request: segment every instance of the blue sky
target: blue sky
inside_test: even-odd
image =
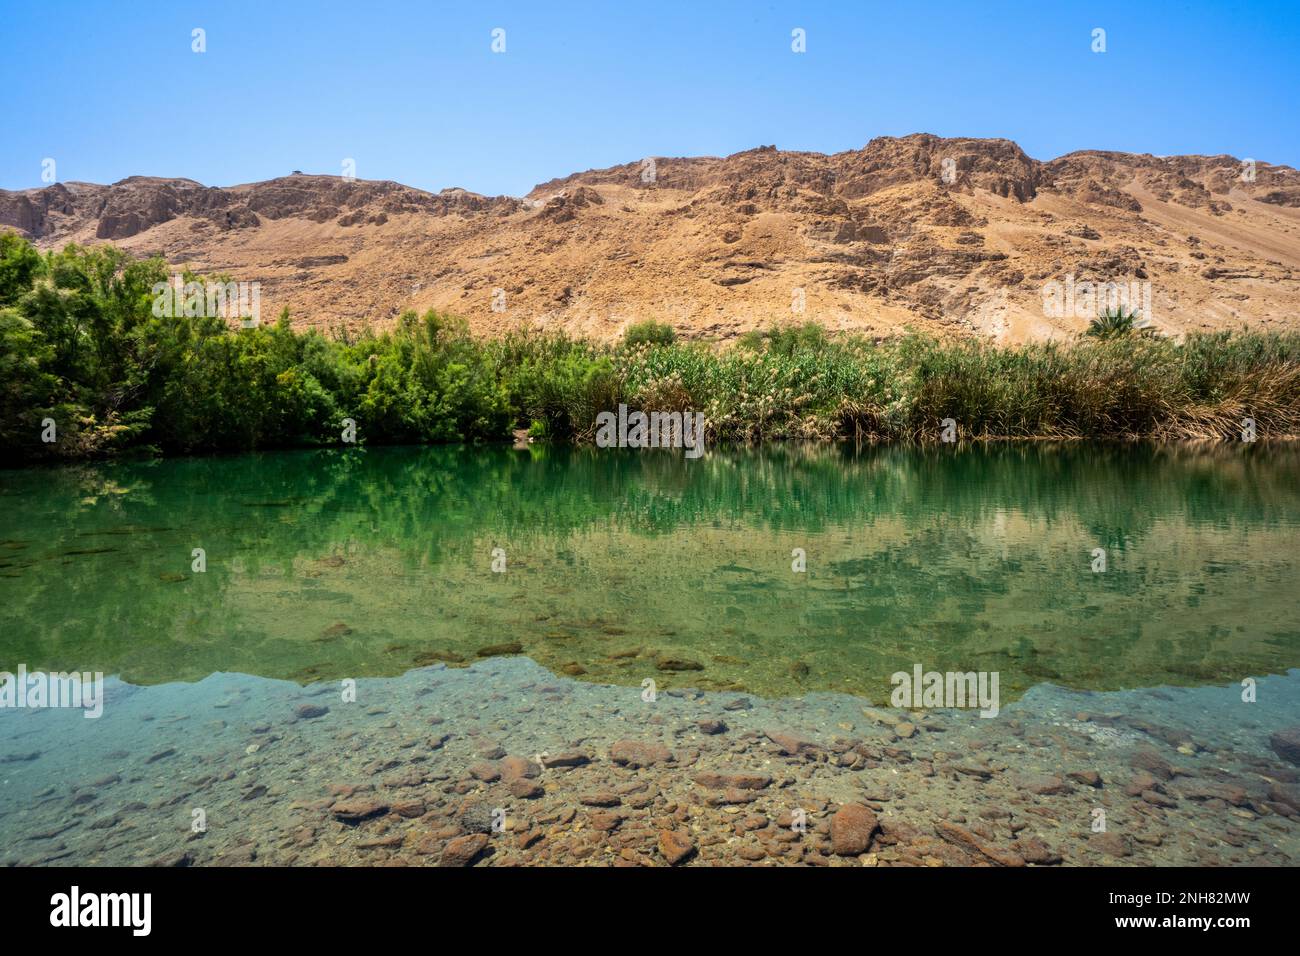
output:
[[[724,2],[387,2],[252,2],[184,3],[0,0],[0,75],[5,90],[0,188],[40,187],[42,159],[55,158],[58,179],[109,182],[134,174],[189,177],[214,186],[256,181],[293,171],[338,173],[350,157],[361,179],[390,179],[427,189],[461,186],[478,192],[520,194],[547,178],[657,155],[721,155],[761,145],[830,152],[862,146],[874,136],[915,132],[1012,138],[1037,159],[1088,147],[1152,153],[1223,153],[1300,166],[1300,2],[932,2],[845,0],[836,3]],[[206,30],[207,53],[191,52],[191,30]],[[806,30],[807,53],[791,52],[792,29]],[[505,29],[506,53],[492,53],[492,29]],[[1106,53],[1092,53],[1092,30],[1106,30]]]

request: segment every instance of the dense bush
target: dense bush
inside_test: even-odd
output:
[[[490,353],[471,339],[465,325],[437,315],[404,314],[393,330],[348,341],[290,329],[287,311],[274,323],[246,329],[222,318],[155,315],[153,286],[169,277],[162,260],[135,261],[108,245],[39,255],[26,243],[7,235],[0,247],[0,366],[0,433],[6,458],[22,460],[51,455],[81,457],[137,446],[184,452],[239,450],[338,442],[345,417],[357,421],[360,441],[415,443],[496,440],[508,435],[512,417],[508,393]],[[43,420],[55,421],[57,442],[42,442]]]
[[[198,452],[339,443],[346,419],[353,419],[363,444],[504,441],[514,427],[551,439],[590,441],[597,413],[624,403],[635,409],[704,412],[709,441],[788,439],[936,440],[944,418],[954,418],[961,438],[1095,437],[1233,437],[1250,415],[1261,437],[1300,434],[1300,334],[1196,333],[1179,343],[1109,320],[1104,333],[1070,342],[1001,347],[975,341],[942,342],[916,335],[880,344],[852,336],[831,336],[814,323],[749,333],[736,348],[675,341],[671,327],[652,322],[633,325],[619,345],[605,346],[558,333],[516,332],[494,340],[475,340],[463,323],[437,314],[405,313],[388,332],[329,336],[292,330],[287,311],[275,322],[248,329],[222,318],[155,315],[153,286],[169,278],[162,260],[134,260],[109,245],[40,254],[24,239],[0,235],[0,440],[4,462],[111,454],[126,449]],[[52,419],[58,441],[41,441]]]
[[[752,330],[742,335],[738,344],[752,350],[761,350],[765,348],[769,351],[780,355],[789,356],[798,351],[815,351],[825,346],[828,340],[827,333],[822,326],[814,322],[807,322],[801,325],[775,325],[766,330]]]
[[[651,320],[647,320],[630,325],[625,332],[623,341],[625,346],[630,347],[641,345],[672,345],[676,339],[675,331],[670,325]]]

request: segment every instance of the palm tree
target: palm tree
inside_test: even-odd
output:
[[[1140,314],[1137,310],[1125,311],[1121,306],[1102,313],[1091,321],[1084,335],[1101,338],[1123,337],[1137,332],[1146,335],[1152,334],[1153,330],[1137,324]]]

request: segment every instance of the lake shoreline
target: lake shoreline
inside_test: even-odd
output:
[[[965,437],[949,443],[938,438],[842,437],[765,439],[744,442],[706,443],[704,453],[763,449],[769,447],[798,448],[802,446],[865,449],[950,449],[955,451],[982,446],[1025,446],[1047,448],[1054,446],[1141,447],[1214,451],[1248,446],[1262,449],[1293,446],[1300,442],[1300,431],[1260,438],[1250,442],[1220,437],[1087,436],[1033,435]],[[487,449],[598,449],[594,441],[531,439],[522,428],[510,438],[472,442],[404,443],[340,445],[336,444],[301,444],[261,447],[251,450],[236,449],[195,452],[167,453],[137,449],[94,457],[72,458],[51,458],[9,463],[0,458],[0,474],[71,467],[202,459],[220,460],[249,455],[378,449],[480,448]],[[681,449],[649,448],[634,450],[681,456]]]

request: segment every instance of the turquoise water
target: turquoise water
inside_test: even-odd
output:
[[[967,864],[989,860],[949,836],[956,820],[1016,860],[1032,833],[1067,863],[1287,864],[1300,858],[1292,801],[1298,772],[1272,748],[1269,735],[1300,724],[1300,631],[1296,611],[1300,452],[1288,446],[1215,449],[1039,445],[933,449],[802,447],[710,451],[696,462],[671,454],[548,448],[363,449],[102,464],[0,473],[0,667],[107,674],[102,718],[71,709],[0,708],[0,830],[6,863],[428,863],[467,827],[467,802],[498,809],[535,842],[494,837],[483,859],[499,864],[659,862],[654,837],[664,827],[688,826],[700,861],[850,862],[816,841],[769,839],[792,806],[824,822],[837,803],[864,801],[911,829],[872,844],[871,861]],[[998,675],[998,719],[941,703],[903,711],[891,705],[892,674],[916,668]],[[583,752],[586,765],[541,773],[545,794],[522,797],[482,768],[504,754],[523,755]],[[778,780],[741,808],[719,804],[694,782],[694,769],[763,771]],[[619,739],[660,743],[675,756],[666,764],[632,771],[611,759]],[[333,812],[342,795],[358,792],[396,808],[358,824]],[[622,802],[615,821],[583,802],[593,789]],[[1096,809],[1107,812],[1118,844],[1100,842],[1090,828]],[[792,756],[772,742],[793,733],[811,744]],[[1096,789],[1066,776],[1084,769],[1106,781]],[[726,723],[719,735],[700,731],[700,720]]]
[[[896,670],[999,670],[1004,694],[1016,694],[1042,680],[1091,689],[1222,682],[1300,665],[1300,625],[1295,614],[1300,457],[1294,448],[1203,451],[1075,446],[935,450],[802,448],[712,452],[699,462],[668,454],[565,449],[444,448],[272,454],[1,473],[0,599],[5,609],[0,661],[120,675],[134,684],[196,679],[222,670],[299,681],[394,674],[437,661],[463,665],[486,648],[510,648],[555,671],[596,681],[638,683],[648,674],[670,684],[778,695],[828,689],[881,697]],[[195,548],[205,552],[206,571],[193,571]],[[1106,571],[1092,570],[1097,548],[1105,550]],[[795,548],[806,556],[806,572],[793,571]],[[495,548],[504,557],[504,573],[493,573]]]

